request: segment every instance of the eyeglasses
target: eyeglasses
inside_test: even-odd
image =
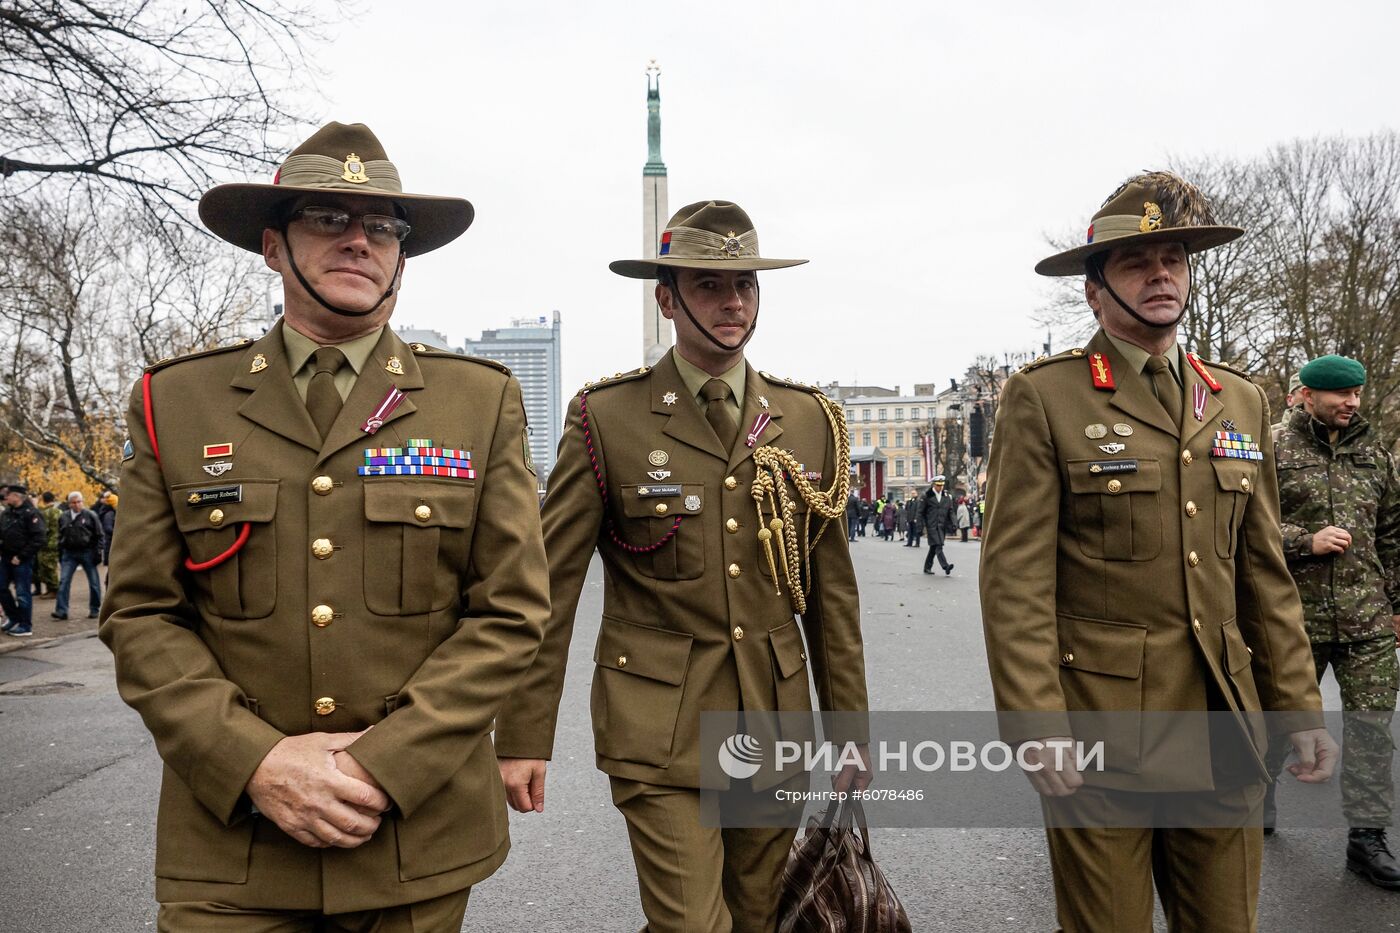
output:
[[[352,219],[359,219],[367,239],[379,246],[403,242],[413,228],[407,222],[397,217],[380,214],[367,214],[355,215],[338,208],[310,206],[293,211],[287,222],[300,222],[312,235],[328,237],[339,236],[347,229]]]

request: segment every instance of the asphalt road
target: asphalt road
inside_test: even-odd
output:
[[[115,695],[109,654],[96,639],[78,634],[0,656],[0,933],[63,933],[154,929],[152,867],[158,760],[140,721]],[[633,931],[643,925],[623,822],[610,803],[605,777],[595,770],[587,715],[592,646],[601,604],[601,573],[595,561],[582,602],[544,814],[512,817],[513,852],[499,873],[473,891],[465,931]],[[977,603],[977,543],[949,543],[953,576],[920,574],[923,554],[867,537],[853,547],[861,585],[871,707],[884,710],[972,710],[992,707]],[[883,828],[873,830],[873,852],[904,901],[915,931],[1009,931],[1054,929],[1053,897],[1043,834],[1038,830],[946,830]],[[1373,889],[1344,870],[1344,830],[1289,830],[1286,787],[1282,831],[1266,843],[1260,931],[1365,931],[1400,929],[1400,896]],[[1328,708],[1337,706],[1336,685],[1328,683]]]

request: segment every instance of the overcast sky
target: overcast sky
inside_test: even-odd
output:
[[[410,191],[466,196],[477,208],[475,225],[453,245],[411,261],[394,323],[443,330],[455,343],[517,317],[562,312],[565,393],[592,379],[641,364],[641,285],[608,272],[608,261],[641,253],[641,169],[646,157],[645,65],[655,57],[662,68],[662,155],[669,168],[670,210],[707,197],[735,200],[754,218],[764,255],[812,259],[807,266],[762,274],[762,317],[747,355],[758,367],[808,382],[832,380],[902,386],[957,377],[976,355],[1037,349],[1046,336],[1031,320],[1047,289],[1031,268],[1047,252],[1046,235],[1078,230],[1123,177],[1176,156],[1259,153],[1293,137],[1388,130],[1397,122],[1396,7],[1381,2],[986,3],[749,3],[431,2],[367,3],[315,57],[325,70],[314,111],[322,118],[367,122],[381,138]]]

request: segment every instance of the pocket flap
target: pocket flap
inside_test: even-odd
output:
[[[1119,495],[1137,492],[1155,492],[1161,489],[1160,465],[1157,460],[1135,459],[1118,459],[1091,459],[1067,461],[1071,492],[1078,494],[1097,493],[1105,495]],[[1125,471],[1113,464],[1135,464],[1137,468]]]
[[[263,523],[272,521],[276,513],[279,479],[243,479],[234,482],[188,483],[171,486],[170,493],[179,530],[185,533],[204,530],[218,530],[231,527],[239,523]],[[212,520],[217,510],[222,516],[216,525]]]
[[[1236,622],[1232,619],[1223,624],[1222,632],[1225,649],[1225,660],[1227,672],[1232,675],[1237,674],[1252,662],[1252,653],[1246,644]]]
[[[1221,491],[1237,493],[1252,494],[1256,486],[1259,467],[1253,462],[1224,459],[1213,459],[1212,462],[1219,487]]]
[[[781,676],[785,679],[802,671],[806,666],[806,654],[797,621],[793,619],[769,632],[770,645]]]
[[[475,491],[474,485],[458,481],[424,477],[409,479],[371,479],[364,484],[365,516],[368,521],[405,524],[421,527],[467,527],[471,522]]]
[[[1147,631],[1144,626],[1059,615],[1057,619],[1062,667],[1119,677],[1135,679],[1141,676]]]
[[[654,483],[624,485],[619,488],[624,515],[630,518],[653,517],[671,517],[677,515],[692,515],[702,513],[705,501],[704,484]]]
[[[600,666],[674,685],[682,684],[686,673],[693,635],[640,625],[604,615],[595,650],[594,662]]]

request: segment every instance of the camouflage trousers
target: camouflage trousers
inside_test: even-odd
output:
[[[37,570],[35,576],[35,582],[46,586],[50,593],[56,591],[59,582],[58,563],[58,551],[45,549],[40,552],[37,557]]]
[[[1354,642],[1321,642],[1311,644],[1319,683],[1329,664],[1338,683],[1344,715],[1341,769],[1341,789],[1344,814],[1352,827],[1385,827],[1391,824],[1395,798],[1392,762],[1395,748],[1390,729],[1396,705],[1400,674],[1396,638],[1388,633],[1382,637]],[[1279,774],[1290,747],[1285,739],[1272,745],[1266,762],[1272,775]]]

